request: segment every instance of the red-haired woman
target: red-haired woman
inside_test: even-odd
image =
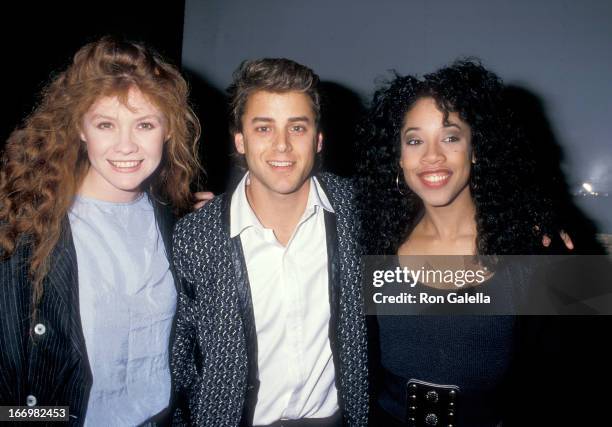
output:
[[[68,405],[72,424],[134,425],[162,418],[170,405],[171,387],[168,352],[176,301],[176,284],[169,259],[173,218],[191,209],[194,201],[190,186],[198,171],[197,148],[200,126],[188,103],[188,87],[178,70],[141,44],[105,38],[80,48],[68,69],[57,75],[43,91],[41,103],[7,142],[0,172],[0,255],[0,405],[39,406]]]

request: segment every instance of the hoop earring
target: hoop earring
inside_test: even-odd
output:
[[[396,175],[396,181],[395,179],[396,187],[397,191],[403,196],[406,196],[407,194],[401,191],[399,183],[399,169]]]

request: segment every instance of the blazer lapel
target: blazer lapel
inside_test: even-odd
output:
[[[169,206],[155,199],[150,195],[148,195],[150,201],[153,207],[155,219],[163,240],[166,254],[170,265],[170,269],[173,276],[174,282],[178,293],[180,289],[180,283],[174,269],[172,261],[172,235],[176,219]]]
[[[338,312],[340,293],[340,266],[338,250],[337,225],[335,214],[328,211],[324,211],[325,228],[328,264],[328,278],[329,296],[330,312],[329,335],[331,349],[335,367],[336,384],[340,384],[339,380],[340,370],[340,363],[338,351],[337,336]]]
[[[222,222],[225,234],[228,240],[230,254],[238,299],[237,303],[239,304],[247,350],[248,371],[247,376],[247,389],[243,411],[241,418],[241,426],[248,426],[252,425],[257,396],[259,388],[258,371],[258,351],[256,330],[250,285],[248,277],[248,272],[240,238],[240,235],[230,239],[230,229],[231,219],[230,215],[231,193],[227,193],[224,197],[223,204]]]
[[[328,197],[336,213],[325,210],[324,215],[326,240],[328,263],[328,281],[329,293],[330,315],[329,330],[328,332],[335,369],[335,377],[338,394],[339,405],[342,412],[344,405],[342,398],[343,394],[341,390],[342,383],[340,380],[342,376],[339,349],[338,336],[339,308],[342,280],[338,239],[338,233],[336,216],[340,208],[330,194],[327,187],[327,181],[324,175],[319,175],[318,180],[323,190]]]
[[[76,355],[84,360],[89,367],[80,314],[77,258],[68,217],[63,220],[61,236],[52,254],[50,270],[45,283],[43,300],[50,302],[47,310],[66,310],[67,315],[62,313],[61,318],[68,318],[68,322],[59,322],[55,327],[68,327],[62,333],[69,337]],[[58,298],[63,304],[63,308],[52,307]]]
[[[341,287],[341,269],[338,242],[338,236],[336,216],[337,215],[324,209],[325,230],[328,262],[328,282],[329,292],[330,314],[329,337],[332,354],[336,368],[336,383],[340,385],[339,378],[339,366],[340,368],[337,340],[337,330],[339,306],[339,302]],[[327,187],[327,183],[324,175],[322,175],[317,178],[323,190],[328,197],[335,211],[338,212],[339,208],[331,197]]]

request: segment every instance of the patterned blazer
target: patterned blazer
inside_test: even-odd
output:
[[[198,211],[188,215],[178,222],[174,235],[174,266],[182,282],[178,305],[176,332],[171,364],[177,395],[177,409],[174,420],[176,424],[228,427],[251,424],[258,391],[257,368],[257,342],[251,296],[240,236],[230,238],[230,208],[231,194],[223,194]],[[336,213],[325,212],[328,259],[330,319],[329,335],[334,363],[339,404],[345,426],[366,426],[368,413],[368,381],[366,329],[362,306],[360,259],[361,252],[357,240],[358,226],[352,188],[348,181],[330,174],[321,174],[318,178]]]
[[[80,319],[78,285],[78,270],[76,254],[68,217],[63,222],[61,236],[51,255],[50,270],[43,283],[43,298],[38,308],[36,322],[31,322],[32,310],[31,304],[32,286],[28,276],[28,260],[31,252],[29,245],[19,245],[11,257],[0,262],[0,405],[39,406],[69,406],[69,425],[83,425],[93,379],[89,363]],[[171,249],[171,233],[175,220],[170,210],[152,200],[156,219],[168,253]],[[154,423],[164,424],[170,409],[149,420]]]

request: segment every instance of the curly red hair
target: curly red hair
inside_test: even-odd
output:
[[[95,101],[105,96],[116,96],[126,104],[129,89],[137,88],[164,113],[167,120],[170,138],[164,145],[164,153],[161,166],[150,180],[149,191],[152,196],[170,203],[177,215],[190,210],[193,201],[190,185],[200,170],[197,145],[200,134],[200,125],[188,102],[188,85],[175,67],[141,44],[105,37],[83,47],[76,53],[70,66],[58,75],[43,89],[41,102],[20,128],[13,132],[7,141],[0,171],[0,247],[5,258],[11,256],[18,244],[27,242],[31,246],[30,275],[33,281],[33,304],[37,305],[42,295],[42,283],[49,269],[49,257],[60,236],[62,224],[89,167],[85,146],[79,137],[82,118]]]

